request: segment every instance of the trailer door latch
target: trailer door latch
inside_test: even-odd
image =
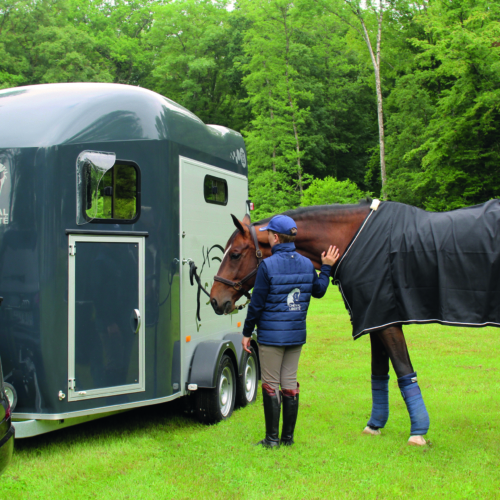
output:
[[[75,379],[73,378],[74,379],[69,379],[68,382],[69,382],[68,387],[69,390],[73,390],[74,392],[75,388]]]

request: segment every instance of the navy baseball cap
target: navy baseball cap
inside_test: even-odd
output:
[[[268,225],[258,230],[263,231],[270,230],[277,233],[293,236],[297,234],[297,227],[295,221],[291,218],[285,215],[277,215],[272,218]]]

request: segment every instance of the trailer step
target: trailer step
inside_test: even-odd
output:
[[[120,410],[110,412],[69,418],[58,420],[27,420],[13,421],[15,429],[15,440],[19,439],[31,437],[79,424],[92,421],[101,418],[117,414],[128,410]]]

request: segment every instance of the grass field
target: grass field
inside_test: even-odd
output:
[[[308,340],[300,362],[301,403],[294,447],[270,451],[251,446],[265,435],[261,393],[255,405],[235,412],[228,421],[215,426],[206,427],[183,415],[177,403],[148,407],[32,439],[17,442],[13,461],[0,480],[0,499],[268,499],[393,498],[500,498],[500,331],[492,328],[472,329],[431,326],[409,326],[405,330],[411,356],[431,419],[430,445],[423,448],[407,447],[410,425],[406,408],[398,390],[395,374],[391,371],[390,392],[390,418],[382,436],[373,437],[360,434],[369,417],[371,405],[369,338],[352,341],[348,316],[336,288],[331,286],[326,298],[312,302],[308,323]]]

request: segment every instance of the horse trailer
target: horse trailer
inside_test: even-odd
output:
[[[223,246],[234,229],[229,215],[248,212],[248,178],[245,146],[241,134],[221,126],[207,125],[182,106],[147,89],[116,84],[74,83],[20,87],[0,91],[0,297],[0,347],[6,390],[12,405],[17,438],[32,436],[136,407],[161,403],[190,394],[199,418],[209,424],[230,416],[235,403],[243,406],[255,399],[258,380],[257,349],[250,356],[241,348],[242,312],[217,317],[202,290],[209,290],[224,253]]]

